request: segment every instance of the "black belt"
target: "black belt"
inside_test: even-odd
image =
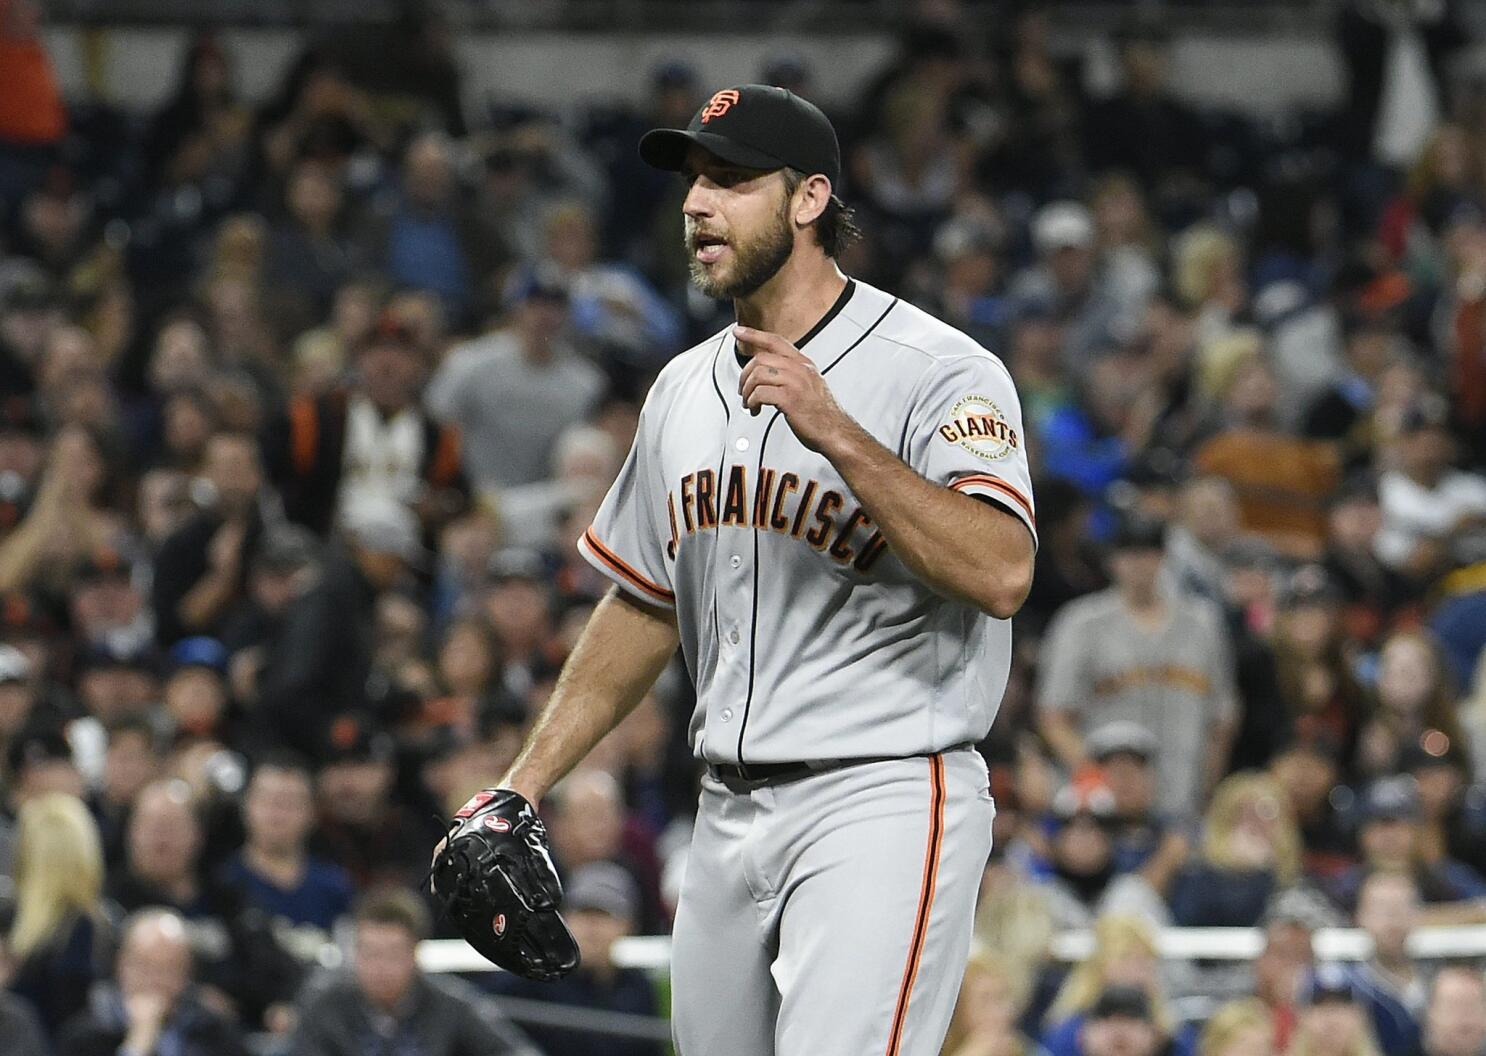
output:
[[[812,775],[856,764],[887,761],[899,757],[878,756],[816,761],[807,763],[766,763],[741,765],[729,764],[708,764],[707,768],[710,775],[734,792],[743,792],[790,783]]]

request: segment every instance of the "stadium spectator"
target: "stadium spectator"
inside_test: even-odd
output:
[[[335,718],[329,729],[329,741],[315,780],[319,818],[310,845],[320,857],[346,868],[357,891],[388,885],[411,887],[421,882],[427,871],[427,849],[443,834],[440,826],[416,817],[410,808],[393,798],[396,774],[395,741],[362,716],[348,715]]]
[[[5,946],[15,965],[8,989],[31,1003],[48,1035],[55,1040],[64,1023],[83,1008],[89,986],[100,975],[112,930],[102,898],[103,870],[102,851],[97,829],[85,806],[73,795],[49,791],[28,801],[18,813],[13,874],[15,883],[14,913]]]
[[[426,364],[411,328],[385,312],[374,330],[355,351],[356,384],[318,397],[303,395],[292,402],[277,459],[285,509],[290,519],[322,535],[335,525],[343,525],[356,505],[374,499],[394,500],[416,509],[426,528],[435,529],[462,507],[464,482],[460,467],[460,438],[457,430],[432,421],[416,402]]]
[[[1181,927],[1251,927],[1258,924],[1272,895],[1297,882],[1301,873],[1301,840],[1287,799],[1276,781],[1262,774],[1238,774],[1228,777],[1215,789],[1205,821],[1200,854],[1175,880],[1169,898],[1173,919]]]
[[[654,988],[643,970],[616,965],[613,954],[614,943],[633,932],[640,908],[639,891],[627,871],[609,862],[594,862],[573,870],[565,886],[564,903],[580,952],[580,967],[572,976],[554,983],[535,983],[509,975],[498,976],[494,984],[497,992],[571,1007],[653,1017],[659,1007]],[[586,1031],[576,1023],[572,1027],[534,1026],[530,1030],[533,1040],[545,1051],[581,1056],[659,1056],[663,1048],[659,1042]]]
[[[1418,1051],[1424,1056],[1478,1056],[1486,1047],[1486,981],[1478,969],[1455,965],[1447,965],[1435,973],[1429,989],[1428,1003],[1424,1018],[1422,1043]]]
[[[313,782],[310,774],[299,761],[284,757],[266,759],[256,767],[245,793],[242,810],[247,839],[241,851],[231,857],[222,871],[222,879],[241,893],[246,903],[292,924],[309,926],[326,932],[351,909],[352,883],[343,868],[309,855],[306,844],[313,822]]]
[[[202,1003],[193,986],[193,971],[187,929],[183,919],[171,910],[146,909],[130,917],[123,926],[113,981],[92,995],[88,1009],[70,1021],[57,1044],[58,1056],[114,1056],[118,1053],[177,1053],[181,1056],[245,1056],[247,1051],[237,1030],[225,1018]]]
[[[1119,92],[1090,109],[1087,128],[1087,150],[1090,163],[1096,171],[1121,170],[1133,173],[1150,193],[1172,194],[1180,182],[1199,176],[1204,171],[1206,135],[1193,110],[1177,98],[1169,84],[1170,62],[1167,37],[1150,22],[1131,27],[1118,42],[1122,83]]]
[[[1127,518],[1114,541],[1110,565],[1116,586],[1067,604],[1049,629],[1042,650],[1042,680],[1037,694],[1042,733],[1066,766],[1075,770],[1088,758],[1083,731],[1095,724],[1117,719],[1132,721],[1160,738],[1157,803],[1160,810],[1178,817],[1191,816],[1201,809],[1204,792],[1222,774],[1237,708],[1231,662],[1219,615],[1197,600],[1163,596],[1158,588],[1163,536],[1159,525]]]
[[[1311,560],[1321,554],[1325,533],[1324,500],[1339,484],[1340,462],[1334,447],[1324,442],[1303,440],[1284,433],[1276,421],[1277,384],[1273,370],[1256,342],[1250,347],[1237,349],[1225,365],[1215,391],[1223,428],[1193,452],[1194,464],[1202,473],[1228,479],[1237,493],[1243,529],[1259,534],[1289,556]]]
[[[7,747],[5,797],[0,816],[0,871],[11,872],[15,867],[15,845],[18,838],[18,816],[24,805],[39,797],[54,791],[78,798],[84,793],[84,782],[74,758],[72,747],[60,729],[51,725],[43,725],[22,731]]]
[[[244,1024],[257,1025],[270,1005],[290,998],[301,969],[275,941],[267,914],[247,908],[241,894],[212,875],[202,860],[206,842],[203,825],[189,788],[180,779],[153,782],[140,790],[128,823],[125,860],[110,876],[107,894],[126,913],[162,906],[179,914],[186,924],[201,993],[217,1008],[232,1008]]]
[[[1200,1034],[1197,1047],[1197,1056],[1270,1056],[1277,1051],[1275,1037],[1275,1026],[1270,1012],[1260,1000],[1250,998],[1231,1001],[1221,1006],[1209,1017]]]
[[[1421,806],[1422,826],[1420,834],[1421,855],[1427,862],[1451,857],[1486,877],[1486,810],[1472,786],[1470,760],[1463,750],[1439,736],[1427,738],[1423,744],[1411,746],[1401,754],[1400,769],[1415,780]]]
[[[1329,881],[1355,862],[1352,834],[1336,805],[1334,793],[1340,780],[1340,754],[1334,742],[1322,735],[1310,737],[1297,736],[1286,742],[1270,761],[1268,772],[1286,799],[1289,812],[1294,816],[1300,836],[1303,871],[1310,878]]]
[[[300,159],[291,170],[284,195],[282,218],[269,229],[263,278],[277,310],[288,314],[298,330],[306,329],[325,316],[337,291],[361,268],[360,248],[353,243],[346,220],[347,210],[341,178],[334,169],[314,159]]]
[[[1418,794],[1408,776],[1393,776],[1376,781],[1366,793],[1358,835],[1361,863],[1339,876],[1331,889],[1332,897],[1342,909],[1353,909],[1365,879],[1375,870],[1403,872],[1415,878],[1420,896],[1427,907],[1426,918],[1441,923],[1478,918],[1478,900],[1486,896],[1486,880],[1466,865],[1444,856],[1428,862],[1421,857],[1421,810]]]
[[[1131,309],[1117,300],[1114,291],[1106,287],[1096,250],[1093,218],[1084,204],[1067,200],[1045,206],[1034,217],[1030,231],[1039,262],[1013,279],[1008,296],[1025,311],[1029,306],[1043,305],[1059,325],[1064,369],[1076,372],[1087,367],[1094,357],[1109,350],[1118,341],[1113,329],[1123,313]]]
[[[357,1056],[369,1052],[407,1052],[427,1056],[535,1056],[535,1052],[516,1029],[480,1008],[477,996],[451,983],[427,977],[417,966],[416,944],[430,933],[428,911],[419,898],[408,890],[392,889],[371,892],[357,905],[352,969],[347,977],[335,979],[321,988],[307,987],[290,1051],[295,1056]]]
[[[1384,1052],[1409,1052],[1418,1046],[1419,1021],[1428,999],[1423,973],[1413,961],[1407,945],[1420,919],[1419,891],[1412,877],[1405,873],[1375,872],[1364,881],[1358,896],[1356,922],[1372,942],[1371,956],[1350,971],[1355,985],[1370,1013],[1375,1035]]]
[[[454,151],[456,145],[442,132],[424,132],[409,143],[402,158],[401,179],[397,194],[366,236],[375,258],[395,284],[436,292],[450,312],[457,315],[467,310],[480,277],[495,263],[487,258],[477,234],[479,230],[456,174]]]
[[[1440,750],[1449,745],[1462,752],[1467,746],[1458,718],[1450,676],[1437,641],[1426,632],[1405,630],[1393,633],[1384,640],[1379,651],[1376,680],[1376,703],[1372,717],[1361,730],[1357,766],[1362,775],[1383,776],[1399,773],[1406,753],[1416,746]]]
[[[1155,1023],[1148,994],[1137,986],[1109,986],[1101,993],[1088,1014],[1079,1034],[1079,1051],[1086,1056],[1156,1056],[1169,1046]]]
[[[1381,1056],[1382,1050],[1373,1034],[1362,996],[1345,972],[1333,965],[1323,965],[1316,970],[1306,984],[1298,1025],[1287,1052],[1288,1056]]]
[[[126,826],[140,791],[159,776],[163,762],[159,736],[148,719],[132,718],[116,722],[107,728],[101,779],[86,799],[99,827],[110,880],[124,861]]]
[[[1285,577],[1277,596],[1270,637],[1273,659],[1276,695],[1281,705],[1271,735],[1275,748],[1287,738],[1325,741],[1336,750],[1345,773],[1352,773],[1368,708],[1364,688],[1359,684],[1352,657],[1348,655],[1337,592],[1321,566],[1307,563]]]
[[[1396,466],[1385,471],[1379,481],[1379,497],[1384,521],[1377,542],[1378,555],[1392,567],[1422,582],[1430,582],[1449,566],[1471,533],[1480,531],[1486,515],[1486,480],[1479,474],[1452,468],[1454,442],[1448,427],[1448,406],[1440,397],[1431,395],[1421,399],[1406,411],[1394,447]]]
[[[594,216],[589,206],[577,199],[558,204],[547,215],[545,225],[545,256],[547,265],[555,268],[569,295],[572,326],[587,340],[594,344],[622,381],[634,372],[656,369],[678,350],[682,332],[675,312],[642,275],[619,262],[601,260]]]
[[[960,990],[954,1015],[942,1050],[946,1056],[1030,1056],[1035,1050],[1032,1042],[1021,1034],[1018,1023],[1031,995],[1031,980],[1023,967],[1010,958],[989,949],[972,950]]]
[[[35,1014],[25,1001],[5,991],[0,989],[0,1050],[12,1056],[47,1056],[50,1051],[47,1041]],[[5,975],[0,970],[0,979]]]
[[[574,349],[569,331],[569,287],[554,269],[539,268],[522,277],[509,295],[510,325],[452,349],[432,378],[424,397],[431,414],[440,421],[460,428],[463,437],[462,454],[465,473],[481,497],[498,511],[502,510],[501,490],[548,479],[554,447],[565,429],[588,418],[606,386],[601,372]]]
[[[1184,863],[1188,849],[1184,834],[1156,811],[1156,775],[1153,764],[1159,752],[1159,740],[1147,729],[1128,721],[1116,721],[1094,729],[1085,742],[1091,762],[1097,764],[1111,796],[1114,811],[1109,826],[1114,846],[1114,866],[1119,873],[1137,871],[1155,891],[1164,896],[1175,871]]]
[[[570,775],[544,799],[544,812],[549,818],[552,852],[560,870],[566,874],[597,862],[611,862],[622,866],[635,883],[638,894],[637,924],[643,927],[658,927],[665,918],[659,891],[660,867],[655,852],[654,837],[633,819],[627,811],[620,786],[612,775],[596,768],[583,768]]]
[[[1263,1005],[1272,1023],[1272,1042],[1275,1053],[1287,1051],[1299,1018],[1299,1002],[1305,983],[1316,966],[1312,940],[1314,927],[1308,907],[1293,905],[1295,897],[1282,895],[1276,901],[1263,924],[1263,947],[1253,964],[1253,990],[1255,998]]]
[[[1383,562],[1378,556],[1376,544],[1383,523],[1375,483],[1368,478],[1353,476],[1333,495],[1329,504],[1327,546],[1324,563],[1328,576],[1338,589],[1344,604],[1345,628],[1350,635],[1367,644],[1374,643],[1392,616],[1410,600],[1411,590],[1408,580]]]
[[[403,503],[384,497],[365,501],[349,509],[344,542],[328,551],[313,582],[286,601],[265,649],[256,682],[259,714],[275,725],[270,739],[312,756],[321,749],[330,722],[336,715],[367,710],[372,703],[368,684],[374,665],[373,643],[377,595],[403,580],[410,566],[421,562],[425,556],[415,515]]]
[[[1105,916],[1094,924],[1094,948],[1089,957],[1072,968],[1048,1011],[1042,1043],[1049,1056],[1085,1056],[1082,1041],[1083,1032],[1101,995],[1111,988],[1139,990],[1149,1003],[1142,1018],[1154,1026],[1159,1034],[1171,1038],[1175,1023],[1167,1007],[1159,957],[1152,928],[1142,919],[1122,916]],[[1196,1039],[1184,1030],[1173,1037],[1174,1047],[1168,1056],[1188,1056]]]

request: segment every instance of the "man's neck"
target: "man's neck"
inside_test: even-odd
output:
[[[527,334],[518,332],[518,339],[522,357],[527,363],[537,366],[545,366],[551,363],[556,356],[556,342]]]
[[[295,882],[303,875],[306,859],[304,854],[299,848],[269,848],[249,843],[244,849],[244,859],[251,868],[273,880]]]
[[[1433,491],[1439,486],[1446,474],[1448,467],[1427,467],[1416,470],[1406,470],[1405,473],[1410,480],[1425,490]]]
[[[1138,622],[1147,626],[1161,623],[1166,618],[1166,608],[1164,600],[1158,591],[1147,593],[1122,592],[1121,597],[1130,615]]]
[[[1377,952],[1374,956],[1373,961],[1374,969],[1387,980],[1401,987],[1409,985],[1416,977],[1416,968],[1410,959],[1406,954]]]
[[[794,253],[780,270],[756,292],[734,302],[738,322],[749,327],[779,335],[794,343],[805,336],[830,309],[840,296],[847,280],[834,261],[815,248]]]

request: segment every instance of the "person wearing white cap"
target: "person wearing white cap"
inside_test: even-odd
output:
[[[404,504],[388,496],[368,494],[346,504],[342,514],[343,546],[334,548],[325,559],[318,579],[286,607],[279,636],[271,643],[260,677],[258,714],[277,725],[282,742],[314,758],[322,750],[324,726],[337,714],[363,709],[367,704],[368,680],[373,664],[374,623],[377,598],[426,559],[416,515]]]
[[[1077,201],[1060,201],[1045,206],[1034,215],[1030,235],[1038,259],[1015,279],[1011,288],[1012,301],[1026,311],[1035,307],[1048,312],[1065,326],[1064,360],[1076,368],[1116,342],[1116,322],[1121,316],[1121,306],[1110,290],[1098,262],[1093,219],[1088,209]]]

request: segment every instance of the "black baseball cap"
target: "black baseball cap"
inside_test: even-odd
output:
[[[1139,514],[1125,514],[1117,523],[1110,542],[1111,549],[1116,551],[1137,550],[1160,550],[1164,548],[1165,526],[1162,522]]]
[[[1094,1021],[1118,1017],[1128,1018],[1148,1022],[1154,1021],[1149,997],[1145,991],[1135,986],[1121,985],[1114,985],[1105,988],[1099,995],[1088,1014],[1088,1018]]]
[[[840,174],[840,150],[836,133],[826,115],[814,104],[781,87],[751,84],[717,91],[695,114],[685,130],[653,129],[640,138],[640,158],[657,169],[680,171],[690,146],[694,143],[725,161],[750,168],[765,169],[793,168],[809,174],[824,174],[836,188]]]

